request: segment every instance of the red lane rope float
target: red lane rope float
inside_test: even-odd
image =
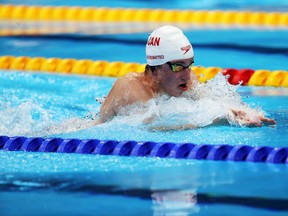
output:
[[[267,146],[253,147],[246,145],[239,145],[235,146],[229,145],[215,145],[203,144],[197,145],[192,143],[152,142],[121,141],[111,140],[105,140],[91,139],[85,140],[75,139],[47,138],[35,137],[33,138],[0,136],[0,150],[9,151],[43,152],[71,153],[105,155],[131,156],[146,157],[175,158],[182,159],[212,160],[221,161],[237,161],[256,162],[279,163],[288,163],[288,147],[275,148]]]
[[[229,75],[228,82],[234,85],[238,85],[240,82],[243,85],[247,85],[252,75],[254,74],[254,70],[250,69],[243,69],[239,70],[232,68],[227,68],[222,70],[223,75]]]
[[[0,56],[0,69],[5,70],[30,71],[58,73],[79,74],[115,77],[120,77],[130,72],[143,72],[145,68],[145,64],[120,62],[96,61],[88,59],[81,59],[79,60],[71,58],[64,59],[56,58],[50,58],[21,56],[17,57],[13,56]],[[217,73],[221,72],[225,75],[229,75],[228,82],[234,85],[242,84],[240,85],[263,86],[288,87],[288,71],[282,70],[277,70],[273,71],[265,70],[241,69],[213,67],[204,67],[194,66],[192,68],[201,82],[205,82],[213,78]]]

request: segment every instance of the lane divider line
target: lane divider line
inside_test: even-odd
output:
[[[95,61],[88,59],[81,59],[79,60],[71,58],[63,58],[65,59],[57,58],[32,57],[26,56],[0,56],[0,70],[13,70],[17,71],[61,73],[87,75],[113,77],[121,77],[130,72],[144,72],[145,68],[145,64],[129,62],[119,62],[121,61],[110,62],[101,60]],[[195,66],[191,67],[198,77],[199,81],[204,83],[213,78],[217,73],[222,72],[224,76],[229,75],[228,82],[234,85],[242,84],[240,85],[259,86],[288,87],[288,71],[282,70],[276,70],[272,71],[268,70],[238,69],[233,68],[205,67]]]
[[[202,144],[198,145],[191,143],[154,142],[121,141],[111,140],[107,140],[89,139],[85,140],[75,139],[49,138],[34,137],[30,138],[21,136],[17,137],[0,136],[0,150],[7,151],[45,152],[64,153],[95,154],[93,155],[112,155],[125,156],[148,157],[170,158],[183,159],[205,160],[228,161],[262,162],[271,163],[288,163],[288,147],[274,147],[265,146],[253,147],[246,145],[239,145],[235,146],[223,144],[219,145]]]

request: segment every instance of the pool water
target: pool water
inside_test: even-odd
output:
[[[112,156],[69,154],[13,152],[0,152],[2,172],[1,177],[1,211],[6,215],[24,215],[28,212],[32,215],[52,215],[56,214],[75,215],[133,215],[137,214],[146,215],[172,214],[180,213],[184,215],[195,213],[199,215],[229,215],[235,210],[248,215],[287,215],[287,183],[282,180],[287,178],[287,165],[201,161],[172,159],[122,157]],[[153,202],[152,197],[156,198]]]
[[[287,181],[288,174],[286,165],[258,163],[198,161],[194,160],[111,156],[72,154],[0,151],[0,162],[1,204],[3,215],[54,215],[58,214],[71,215],[166,215],[192,215],[230,215],[232,210],[251,215],[287,215]],[[70,131],[81,118],[85,123],[87,114],[99,111],[100,105],[94,99],[107,94],[116,78],[106,78],[35,73],[7,72],[1,71],[1,78],[1,111],[1,133],[11,136],[21,135],[30,136],[43,135],[43,137],[54,137],[88,139],[93,138],[102,139],[148,141],[205,144],[220,144],[281,147],[287,147],[287,109],[287,88],[251,87],[239,87],[237,91],[244,101],[252,107],[261,107],[271,117],[277,120],[277,127],[246,128],[221,125],[201,128],[195,130],[160,132],[149,131],[140,124],[131,124],[131,119],[124,119],[82,130]],[[52,125],[57,125],[57,130],[52,130],[55,134],[48,134],[44,129]]]
[[[149,157],[128,157],[96,155],[10,151],[0,150],[0,215],[109,215],[233,215],[237,212],[242,215],[287,215],[288,209],[287,183],[288,173],[286,164],[196,160]],[[116,78],[12,71],[0,70],[0,135],[15,136],[76,138],[81,139],[126,140],[205,144],[219,144],[282,147],[287,147],[288,133],[288,88],[243,86],[237,87],[227,86],[221,77],[211,82],[214,89],[210,97],[223,93],[223,99],[231,99],[227,93],[231,90],[236,97],[229,102],[237,104],[238,96],[251,107],[263,110],[267,115],[277,121],[276,127],[267,126],[250,128],[222,125],[202,127],[194,130],[159,132],[149,130],[136,116],[120,117],[106,124],[85,128],[85,124],[91,122],[91,117],[99,112],[100,106],[96,99],[107,95]],[[278,70],[287,70],[288,66],[287,56],[288,44],[287,29],[215,29],[185,29],[186,34],[193,44],[196,65],[208,66]],[[141,33],[97,35],[67,34],[62,35],[12,36],[0,37],[0,55],[31,56],[70,58],[145,63],[145,45],[148,32]],[[173,1],[173,5],[162,1],[101,1],[85,3],[78,1],[44,1],[36,2],[41,5],[68,5],[152,8],[187,9],[277,11],[287,11],[287,1],[237,1],[233,2],[221,0],[211,1]],[[163,122],[176,124],[188,116],[198,117],[194,112],[182,112],[181,108],[185,106],[195,110],[204,122],[210,120],[207,116],[222,113],[217,109],[210,109],[212,101],[200,101],[198,105],[204,105],[197,109],[190,102],[179,100],[165,102],[159,107],[169,111],[171,115],[163,118]],[[23,4],[22,0],[2,1],[2,3]],[[174,115],[173,110],[180,111],[183,115]],[[34,4],[34,1],[26,1],[25,4]]]
[[[202,127],[194,130],[174,131],[162,132],[149,130],[146,126],[142,124],[137,114],[126,117],[118,118],[111,122],[93,127],[85,128],[92,116],[99,112],[101,106],[95,99],[107,95],[116,78],[107,78],[60,75],[33,73],[6,72],[2,71],[0,82],[3,87],[1,91],[1,120],[6,123],[1,125],[3,134],[11,136],[33,136],[90,139],[96,138],[101,139],[169,142],[182,143],[189,142],[197,144],[226,144],[235,145],[244,144],[254,146],[286,147],[288,138],[287,115],[288,103],[287,96],[288,90],[284,88],[264,87],[247,87],[242,86],[235,90],[246,104],[254,108],[260,108],[265,111],[267,116],[274,118],[277,122],[276,127],[266,126],[259,128],[233,127],[229,125]],[[213,117],[214,113],[210,108],[211,102],[214,107],[215,115],[222,115],[222,110],[217,110],[218,101],[203,100],[202,102],[189,102],[174,98],[160,105],[154,112],[165,110],[171,114],[163,116],[158,120],[164,124],[178,125],[186,118],[196,119],[200,117],[201,121],[211,121],[209,115]],[[216,92],[221,92],[221,98],[226,90],[221,80],[212,85]],[[188,112],[182,112],[184,106],[189,108]]]
[[[195,57],[195,65],[201,65],[207,67],[238,68],[236,69],[250,68],[254,69],[281,70],[287,68],[287,30],[266,30],[268,31],[245,29],[225,29],[221,30],[215,29],[199,29],[191,30],[187,29],[185,32],[191,42],[194,49]],[[38,57],[39,56],[48,57],[70,58],[115,61],[132,62],[145,63],[145,44],[149,33],[146,32],[142,33],[116,34],[92,35],[75,34],[54,35],[18,36],[0,37],[0,55],[10,55]],[[207,58],[207,55],[212,56]],[[253,58],[253,61],[248,60]]]

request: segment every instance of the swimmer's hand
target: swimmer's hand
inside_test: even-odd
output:
[[[230,123],[235,124],[242,126],[247,126],[254,127],[252,126],[260,127],[264,124],[265,125],[275,125],[276,123],[277,122],[273,119],[267,118],[261,114],[253,115],[253,117],[250,116],[252,115],[248,115],[247,112],[246,112],[242,110],[234,110],[232,108],[230,113],[229,113],[227,118]]]

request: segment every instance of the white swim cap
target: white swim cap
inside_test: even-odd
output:
[[[194,57],[193,47],[187,38],[184,34],[179,28],[172,26],[163,26],[154,30],[150,35],[147,42],[146,47],[146,54],[147,64],[151,66],[161,65],[171,60],[186,59]]]

